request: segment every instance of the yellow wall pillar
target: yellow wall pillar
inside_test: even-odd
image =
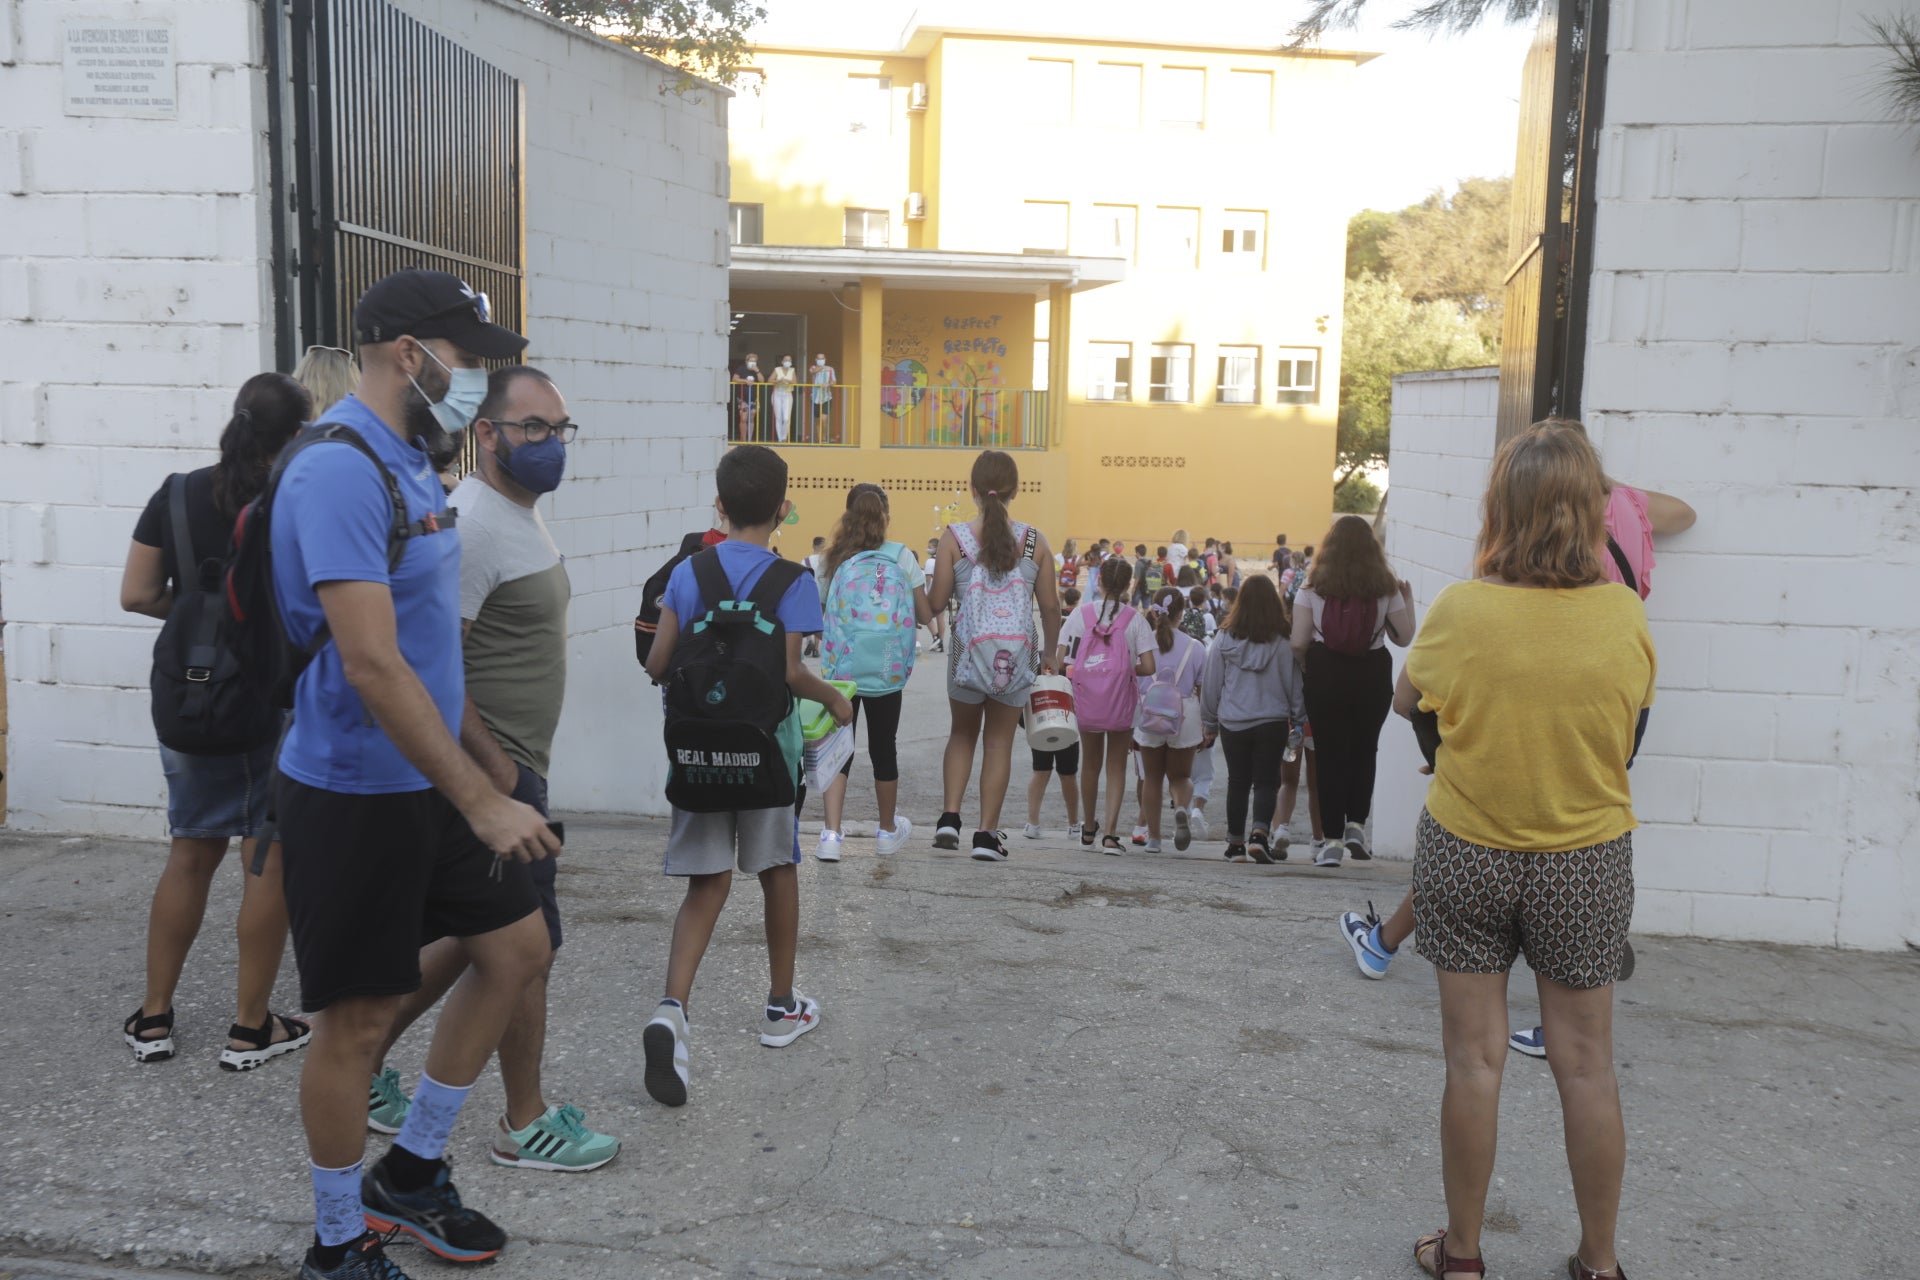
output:
[[[884,285],[878,277],[862,277],[859,288],[858,311],[854,318],[859,363],[855,378],[858,388],[859,443],[862,450],[878,450],[882,444],[884,416],[882,412],[881,375],[884,364],[883,332],[884,328]]]
[[[1066,442],[1066,431],[1070,358],[1072,292],[1069,286],[1054,282],[1049,289],[1048,326],[1048,442],[1051,449],[1063,448]]]

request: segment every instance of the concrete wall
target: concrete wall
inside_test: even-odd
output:
[[[147,836],[164,831],[164,791],[144,693],[154,625],[117,610],[117,583],[136,511],[169,472],[206,464],[238,383],[270,364],[264,92],[258,6],[245,0],[189,0],[87,8],[89,18],[121,13],[174,18],[180,71],[178,119],[159,121],[65,117],[60,106],[62,4],[0,0],[0,350],[0,579],[10,711],[10,825]],[[663,779],[656,707],[632,658],[630,626],[640,586],[687,527],[704,527],[720,443],[726,284],[724,94],[703,87],[679,93],[680,73],[544,19],[510,0],[426,0],[398,5],[526,82],[530,358],[557,377],[585,431],[570,453],[570,479],[548,508],[574,582],[570,695],[555,752],[554,802],[561,807],[658,811]]]

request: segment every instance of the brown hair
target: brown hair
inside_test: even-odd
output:
[[[1247,579],[1230,609],[1222,626],[1224,630],[1236,638],[1257,644],[1267,644],[1281,637],[1285,629],[1284,620],[1278,592],[1271,580],[1260,574]]]
[[[1572,588],[1605,581],[1601,558],[1605,533],[1606,486],[1599,460],[1583,431],[1561,423],[1542,423],[1508,440],[1496,453],[1489,476],[1476,561],[1477,574],[1553,588]]]
[[[1019,563],[1023,551],[1015,538],[1007,504],[1018,493],[1019,483],[1017,464],[1009,453],[988,449],[978,456],[972,468],[970,480],[980,510],[980,566],[990,572],[1002,574],[1011,572]]]
[[[1186,604],[1183,593],[1176,587],[1162,587],[1154,596],[1150,605],[1149,616],[1154,625],[1159,653],[1169,653],[1174,643],[1174,637],[1186,608]]]
[[[1131,583],[1132,575],[1131,563],[1124,556],[1111,556],[1100,564],[1098,578],[1102,599],[1101,624],[1111,620],[1125,603]]]
[[[836,524],[826,553],[823,567],[824,581],[830,584],[839,566],[856,554],[878,548],[885,543],[889,519],[889,504],[884,490],[878,485],[864,482],[851,487],[845,511]]]
[[[1323,599],[1375,599],[1393,594],[1397,589],[1398,583],[1366,518],[1356,515],[1343,515],[1335,520],[1312,563],[1308,585]]]
[[[1543,419],[1534,423],[1531,427],[1554,427],[1567,429],[1577,433],[1591,445],[1591,437],[1581,420],[1557,416]],[[1616,482],[1604,474],[1604,463],[1603,468],[1603,484],[1609,495]]]

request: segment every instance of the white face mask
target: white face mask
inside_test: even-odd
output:
[[[460,432],[472,424],[486,395],[489,375],[486,369],[448,368],[425,344],[420,344],[421,351],[449,374],[449,389],[441,400],[430,403],[431,411],[442,428],[450,434]],[[424,398],[426,394],[410,376],[409,381]]]
[[[824,356],[817,356],[815,362],[815,367],[824,367],[825,363]]]
[[[783,358],[782,363],[782,368],[791,368],[793,363],[791,358]]]
[[[746,368],[751,369],[757,369],[757,360],[751,359],[746,360]]]

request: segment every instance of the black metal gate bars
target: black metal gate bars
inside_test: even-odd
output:
[[[288,370],[308,344],[350,347],[352,304],[369,283],[394,270],[421,266],[451,272],[488,296],[497,322],[525,332],[524,91],[521,82],[382,0],[268,0],[266,21],[272,161],[277,359]]]

